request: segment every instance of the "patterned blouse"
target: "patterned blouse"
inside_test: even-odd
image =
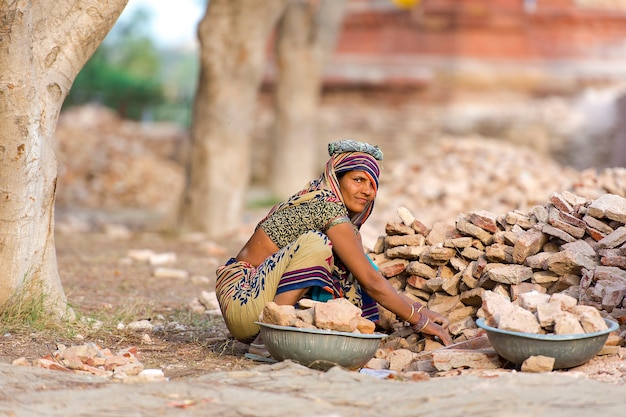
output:
[[[326,201],[319,199],[314,199],[301,204],[286,207],[281,210],[277,211],[259,223],[259,225],[276,245],[281,248],[296,240],[299,236],[308,231],[319,231],[324,233],[332,226],[342,223],[351,223],[345,206],[341,202],[331,201]]]

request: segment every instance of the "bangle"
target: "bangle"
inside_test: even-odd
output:
[[[420,313],[421,311],[424,307],[422,304],[416,301],[416,302],[413,303],[413,306],[414,308],[417,307],[417,311],[416,309],[415,312]]]
[[[423,331],[428,325],[430,323],[430,319],[421,313],[418,321],[413,325],[411,327],[415,332],[419,333]]]
[[[407,321],[408,323],[413,316],[415,312],[415,308],[413,304],[411,306],[411,311],[412,309],[410,316],[406,319],[406,323]]]

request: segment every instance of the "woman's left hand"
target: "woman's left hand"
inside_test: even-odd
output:
[[[428,320],[427,324],[419,329],[417,329],[413,326],[413,330],[420,333],[438,337],[445,346],[450,346],[453,342],[452,338],[448,331],[439,325]]]
[[[421,313],[430,319],[430,321],[439,325],[444,329],[447,329],[449,325],[449,319],[441,314],[426,308],[421,309]]]

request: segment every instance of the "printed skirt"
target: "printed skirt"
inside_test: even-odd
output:
[[[245,343],[251,342],[259,332],[259,326],[255,323],[266,304],[274,299],[277,294],[304,288],[310,288],[309,295],[313,299],[324,300],[341,297],[347,298],[354,304],[363,309],[363,316],[374,320],[378,320],[378,311],[376,303],[370,298],[341,266],[336,265],[332,250],[332,244],[327,236],[320,232],[313,231],[302,234],[297,240],[277,251],[256,268],[249,264],[232,258],[224,265],[217,268],[216,294],[226,324],[233,337]]]

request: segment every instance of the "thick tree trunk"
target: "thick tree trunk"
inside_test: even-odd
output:
[[[212,237],[224,236],[240,226],[246,194],[250,179],[251,157],[255,156],[251,148],[251,132],[258,92],[266,62],[266,45],[276,22],[289,0],[210,0],[206,14],[200,23],[198,31],[201,46],[200,65],[200,78],[195,100],[191,132],[192,142],[187,185],[181,212],[181,225],[183,230],[201,231]]]
[[[52,145],[54,131],[62,104],[77,74],[116,21],[128,0],[46,0],[30,1],[4,0],[0,9],[0,256],[0,305],[19,291],[43,292],[48,307],[59,316],[68,312],[57,264],[54,237],[54,206],[57,175],[57,164]]]
[[[296,0],[291,2],[280,22],[276,45],[277,83],[275,101],[276,116],[270,177],[270,186],[273,194],[282,199],[304,187],[306,183],[318,175],[322,169],[317,158],[319,154],[316,125],[324,63],[334,48],[337,35],[340,29],[345,7],[345,0],[322,0],[318,2],[312,2],[308,0]],[[328,138],[334,140],[340,138]]]

